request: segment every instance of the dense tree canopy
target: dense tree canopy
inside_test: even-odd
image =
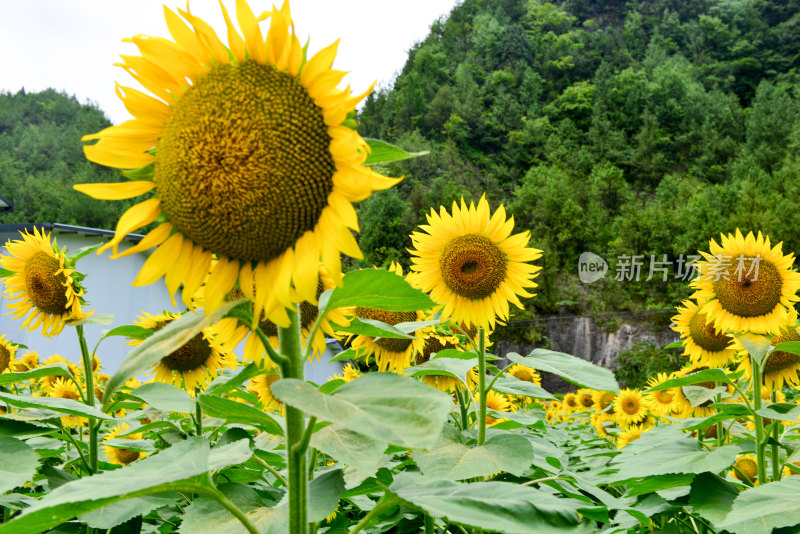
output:
[[[537,312],[551,312],[567,306],[576,310],[671,306],[688,293],[674,260],[708,249],[708,239],[736,229],[765,231],[789,251],[800,251],[800,226],[789,207],[797,200],[800,133],[800,3],[796,0],[633,0],[568,0],[556,3],[539,0],[464,0],[447,16],[433,23],[428,37],[416,45],[392,86],[370,95],[360,115],[362,134],[396,143],[408,149],[431,149],[431,156],[399,164],[390,171],[406,175],[397,192],[378,194],[360,207],[365,229],[388,217],[399,232],[424,221],[425,210],[463,197],[475,200],[485,191],[493,207],[503,202],[516,219],[518,230],[530,229],[534,245],[545,251],[541,296],[530,302]],[[407,239],[387,231],[375,236],[366,231],[360,240],[369,264],[403,257]],[[577,262],[582,251],[592,251],[609,260],[611,273],[589,291],[577,281]],[[614,282],[619,257],[643,255],[641,281]],[[667,283],[646,282],[651,254],[660,261],[666,253],[671,264]]]

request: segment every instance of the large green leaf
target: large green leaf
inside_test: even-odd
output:
[[[683,377],[671,379],[651,388],[647,389],[646,392],[651,392],[656,391],[706,382],[715,383],[715,382],[724,383],[731,383],[730,379],[722,369],[707,369]]]
[[[586,360],[571,355],[544,349],[535,349],[531,354],[525,357],[513,352],[506,355],[509,360],[538,370],[555,374],[576,385],[597,390],[619,392],[619,387],[612,372],[608,369],[597,366]]]
[[[429,154],[429,151],[413,152],[410,153],[394,145],[388,143],[384,141],[372,138],[365,138],[369,148],[367,158],[364,163],[366,165],[372,165],[382,163],[386,163],[424,156]]]
[[[108,420],[114,418],[94,408],[79,402],[71,399],[50,397],[36,397],[25,395],[16,395],[0,392],[0,400],[17,407],[32,408],[39,408],[44,407],[62,413],[78,416],[87,417],[91,417]]]
[[[224,460],[237,461],[242,457],[225,450],[213,454],[204,438],[192,438],[180,442],[163,451],[138,461],[123,468],[69,482],[53,490],[15,519],[0,526],[0,534],[34,534],[61,523],[71,518],[128,498],[172,491],[202,491],[205,483],[197,477],[212,469],[219,469],[224,466]]]
[[[377,320],[365,319],[354,317],[348,326],[337,326],[335,330],[347,333],[366,336],[390,338],[414,339],[414,336],[400,330],[393,326]]]
[[[160,382],[151,382],[143,385],[134,390],[130,394],[140,399],[154,408],[163,412],[193,413],[195,402],[184,389],[175,387],[174,385]]]
[[[718,528],[729,512],[734,501],[739,494],[739,490],[733,485],[717,475],[710,473],[701,473],[692,481],[689,503],[692,507],[693,512],[698,514]]]
[[[199,400],[201,408],[210,416],[221,418],[230,423],[235,423],[251,425],[272,434],[282,436],[284,433],[280,424],[270,415],[256,408],[225,398],[217,397],[209,395],[200,395]]]
[[[445,518],[451,522],[508,534],[541,534],[583,531],[576,509],[586,504],[572,499],[555,497],[551,492],[517,484],[492,481],[476,483],[459,483],[405,472],[396,476],[389,490],[403,500],[437,518]]]
[[[412,448],[426,448],[434,444],[438,437],[452,405],[450,397],[443,393],[412,379],[391,373],[370,373],[343,385],[330,395],[323,394],[309,384],[295,379],[284,379],[273,384],[271,388],[273,395],[287,404],[298,408],[322,420],[331,422],[378,440],[384,440],[392,444]]]
[[[637,440],[629,444],[609,463],[609,467],[619,471],[611,476],[611,480],[623,480],[674,473],[687,473],[718,472],[729,467],[733,462],[739,450],[738,446],[728,445],[712,450],[703,450],[698,441],[672,425],[657,427],[645,433]]]
[[[229,311],[244,301],[243,299],[239,301],[226,303],[209,315],[205,316],[201,313],[188,312],[145,339],[129,353],[115,374],[110,378],[105,387],[103,401],[105,409],[110,405],[113,394],[124,383],[154,365],[167,355],[180,348],[207,327],[223,318]]]
[[[4,384],[20,382],[22,381],[36,379],[47,376],[62,376],[67,377],[72,376],[65,363],[58,362],[49,365],[36,368],[28,371],[13,373],[6,373],[0,374],[0,385]]]
[[[248,532],[240,521],[215,500],[205,497],[201,497],[192,501],[182,516],[182,522],[178,530],[179,534],[247,534]],[[228,485],[220,488],[228,499],[245,513],[251,523],[263,534],[288,534],[288,507],[284,505],[274,508],[267,507],[263,501],[253,489],[239,485],[235,485],[235,490]]]
[[[261,374],[268,372],[266,369],[262,369],[256,364],[251,362],[237,373],[233,374],[227,372],[215,378],[208,386],[205,390],[205,395],[222,395],[242,385],[250,379]]]
[[[491,389],[504,393],[518,395],[524,395],[532,398],[547,399],[555,399],[554,396],[542,388],[531,382],[521,380],[513,376],[506,376],[498,377]]]
[[[368,476],[372,476],[377,470],[384,451],[387,446],[387,442],[356,433],[339,425],[334,424],[325,427],[313,434],[311,440],[311,446]]]
[[[8,437],[0,437],[0,493],[3,493],[30,481],[36,472],[39,464],[39,455],[30,447],[26,443],[14,438]]]
[[[478,358],[464,360],[464,359],[445,357],[431,359],[418,365],[404,369],[404,373],[409,376],[442,375],[457,378],[467,388],[467,375],[469,371],[478,366]]]
[[[779,403],[777,404],[773,404],[757,411],[758,414],[769,419],[787,421],[795,423],[800,419],[800,407],[795,404],[783,403]]]
[[[455,443],[427,452],[414,453],[414,457],[423,473],[427,476],[451,480],[461,480],[506,472],[520,476],[531,466],[534,452],[530,441],[523,436],[514,434],[499,434],[491,437],[481,446],[471,447]]]
[[[320,297],[319,304],[320,309],[330,310],[340,307],[358,306],[393,311],[411,311],[429,309],[436,304],[423,292],[410,286],[404,278],[384,269],[366,269],[349,272],[343,278],[343,285],[332,290],[326,292]]]
[[[157,508],[174,504],[182,498],[180,494],[175,492],[170,492],[159,495],[150,495],[123,500],[79,516],[79,520],[86,523],[90,527],[105,530],[110,529],[137,516],[144,515]]]
[[[722,522],[718,526],[722,529],[739,534],[769,534],[776,528],[787,527],[800,524],[800,476],[790,476],[779,481],[747,489],[736,497],[731,510]]]
[[[328,471],[317,476],[309,483],[309,498],[307,504],[308,521],[312,522],[318,522],[323,520],[336,509],[339,499],[344,490],[345,485],[342,470],[337,469]]]
[[[774,350],[772,343],[772,337],[750,333],[743,333],[741,334],[734,334],[734,338],[742,345],[743,345],[751,357],[757,362],[761,364],[766,356]]]

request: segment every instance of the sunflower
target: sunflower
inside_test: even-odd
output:
[[[598,412],[603,412],[608,409],[608,413],[613,413],[614,409],[613,404],[617,394],[609,391],[603,391],[595,390],[593,393],[594,409]]]
[[[258,396],[258,398],[262,405],[264,410],[268,412],[273,412],[279,408],[283,413],[283,404],[273,396],[271,389],[271,385],[280,379],[280,375],[274,370],[264,374],[259,375],[250,379],[247,389]]]
[[[428,225],[419,226],[422,231],[412,233],[412,269],[420,274],[411,280],[418,288],[430,293],[433,300],[443,305],[442,318],[452,317],[456,321],[493,328],[497,317],[503,322],[509,318],[509,302],[522,309],[518,296],[533,297],[525,288],[534,288],[538,285],[532,281],[542,267],[526,263],[541,258],[541,250],[526,247],[530,239],[529,231],[512,235],[513,218],[506,220],[505,208],[501,205],[492,216],[484,195],[476,207],[473,202],[468,208],[462,198],[460,208],[454,201],[451,215],[442,206],[438,215],[433,209],[427,217]]]
[[[213,331],[209,328],[205,328],[185,344],[160,360],[149,374],[154,374],[155,380],[185,388],[189,393],[193,394],[196,387],[205,387],[223,368],[236,369],[237,361],[233,353],[224,349],[214,340]],[[135,324],[144,328],[159,330],[182,315],[171,312],[167,312],[157,315],[153,315],[143,312],[143,316],[138,317]],[[143,340],[135,339],[128,342],[132,345],[138,345]]]
[[[759,334],[770,333],[777,334],[788,321],[789,311],[798,299],[796,293],[800,286],[800,274],[792,270],[794,254],[782,255],[782,242],[771,248],[769,238],[763,237],[760,231],[756,238],[751,231],[744,238],[738,228],[735,234],[721,235],[721,245],[712,239],[710,243],[710,254],[702,252],[706,260],[698,262],[699,275],[691,284],[697,291],[691,296],[699,302],[705,302],[699,311],[707,314],[707,321],[712,322],[717,331],[734,333],[747,332]]]
[[[0,335],[0,373],[4,372],[10,367],[11,363],[15,360],[15,356],[18,346],[14,344],[4,335]]]
[[[425,329],[421,332],[424,338],[424,345],[421,351],[415,357],[415,364],[418,365],[430,360],[431,356],[444,350],[464,350],[459,337],[444,327],[438,325],[431,329]],[[451,392],[460,386],[460,381],[452,376],[442,375],[422,375],[423,382],[444,392]]]
[[[415,361],[416,355],[423,351],[425,344],[425,332],[430,329],[426,327],[415,331],[411,335],[415,336],[411,339],[401,338],[380,338],[364,335],[357,335],[352,338],[351,345],[358,353],[364,355],[368,364],[370,356],[374,356],[379,371],[401,372]],[[362,319],[377,320],[392,326],[402,323],[423,321],[430,317],[423,310],[401,312],[382,310],[365,307],[356,307],[351,314]],[[392,263],[388,269],[399,276],[403,276],[402,267],[398,264]]]
[[[577,395],[571,392],[564,395],[563,403],[562,406],[565,411],[571,413],[579,410],[580,406],[578,403]]]
[[[295,33],[288,3],[256,18],[245,1],[238,1],[236,19],[244,35],[240,36],[224,8],[228,39],[227,48],[207,23],[186,11],[165,9],[165,19],[174,41],[138,35],[128,40],[138,46],[141,56],[123,56],[122,67],[153,95],[120,86],[117,92],[135,119],[83,138],[99,142],[83,148],[89,161],[122,169],[141,169],[129,183],[76,185],[76,189],[97,199],[118,200],[154,193],[128,210],[118,221],[115,238],[99,250],[112,248],[116,257],[158,246],[142,268],[133,285],[146,285],[163,277],[171,295],[183,284],[182,298],[187,307],[211,267],[212,254],[218,257],[206,295],[206,313],[218,307],[235,283],[255,276],[254,315],[260,318],[262,310],[281,327],[289,324],[285,310],[299,300],[314,301],[318,280],[316,267],[319,257],[338,284],[341,276],[340,251],[357,258],[363,257],[350,230],[359,230],[353,203],[398,183],[363,166],[369,147],[352,127],[354,106],[370,92],[357,96],[336,87],[346,73],[331,69],[339,41],[308,58]],[[127,233],[156,221],[161,223],[137,245],[118,255],[117,247]],[[268,17],[270,25],[265,39],[258,23]]]
[[[622,448],[631,442],[639,439],[645,430],[645,428],[641,426],[637,425],[632,425],[619,432],[617,436],[617,447]]]
[[[609,438],[608,428],[614,425],[614,419],[613,414],[603,412],[591,414],[590,421],[599,436],[605,438]]]
[[[22,372],[34,369],[39,366],[38,357],[38,353],[30,351],[21,357],[22,358],[12,360],[9,365],[12,372]]]
[[[692,407],[683,393],[681,387],[675,387],[651,392],[644,393],[644,398],[648,409],[657,415],[671,415],[676,410],[682,411]],[[657,375],[648,379],[647,384],[648,388],[657,387],[673,377],[665,373],[658,373]]]
[[[579,406],[579,410],[588,410],[592,408],[594,404],[594,399],[592,390],[584,388],[580,388],[576,394],[577,398],[577,402]]]
[[[730,472],[731,477],[743,482],[757,484],[758,482],[758,476],[757,459],[755,455],[751,454],[747,454],[738,457],[735,462],[733,467]]]
[[[789,352],[781,351],[772,351],[764,363],[762,372],[763,382],[766,388],[765,394],[783,387],[784,383],[796,388],[800,387],[800,356]],[[771,344],[775,346],[781,342],[800,341],[797,322],[797,312],[791,311],[788,323],[777,334],[773,336]],[[752,367],[751,360],[742,344],[736,341],[733,348],[740,354],[739,365],[736,371],[744,371],[744,375],[748,380],[752,380]]]
[[[94,312],[84,313],[81,308],[83,291],[79,280],[84,276],[75,272],[74,261],[67,257],[64,251],[58,249],[55,238],[51,244],[50,235],[34,227],[34,234],[21,233],[22,240],[11,241],[5,247],[10,256],[0,256],[0,266],[13,273],[6,278],[6,296],[15,302],[7,305],[12,311],[8,313],[17,319],[29,314],[20,329],[27,327],[30,332],[42,325],[42,335],[49,337],[61,333],[65,324],[75,322]]]
[[[131,463],[146,455],[147,453],[108,445],[104,445],[103,448],[109,463],[123,466]],[[103,443],[115,439],[120,434],[125,432],[131,428],[126,422],[116,426],[103,437]],[[142,439],[142,433],[134,433],[126,436],[126,439],[137,440]]]
[[[486,406],[487,410],[493,410],[497,412],[508,412],[512,411],[512,405],[508,395],[489,390],[486,397]],[[486,425],[494,425],[507,420],[505,419],[499,419],[486,415]]]
[[[361,376],[361,373],[354,367],[352,363],[347,363],[343,368],[342,375],[334,374],[331,378],[331,380],[342,380],[345,382],[350,382]]]
[[[541,386],[541,378],[537,370],[520,364],[516,364],[511,367],[507,371],[509,375],[523,381],[530,382],[538,386]]]
[[[62,398],[82,402],[81,394],[74,382],[64,377],[58,377],[53,380],[52,385],[46,392],[47,396],[53,398]],[[65,416],[60,418],[63,425],[67,427],[74,427],[81,426],[87,423],[88,419],[78,416]]]
[[[689,300],[683,300],[683,307],[677,307],[678,314],[671,319],[676,324],[673,328],[684,341],[684,354],[688,356],[692,363],[699,363],[714,368],[725,367],[736,352],[729,347],[733,341],[733,337],[725,333],[716,330],[712,322],[708,320],[707,315],[699,311],[701,307]]]
[[[231,351],[244,339],[244,361],[253,361],[261,365],[268,353],[257,335],[254,335],[254,328],[241,323],[236,318],[224,318],[210,327],[215,339],[224,350]],[[317,300],[324,291],[335,288],[335,283],[328,273],[324,266],[320,263],[318,283],[314,302],[304,301],[299,305],[301,334],[307,343],[313,326],[319,315]],[[335,337],[335,333],[331,323],[345,326],[350,322],[346,316],[347,308],[328,310],[312,340],[312,351],[310,355],[318,359],[324,353],[327,347],[325,336]],[[262,312],[258,326],[267,337],[272,348],[278,349],[278,326]],[[240,280],[241,287],[232,288],[226,296],[226,300],[233,301],[252,295],[256,292],[251,276],[250,283]],[[269,361],[269,366],[275,366],[274,362]],[[196,302],[203,302],[203,296]],[[208,285],[201,289],[202,293]]]
[[[621,390],[614,402],[614,414],[621,426],[627,426],[638,423],[646,418],[647,412],[644,400],[640,390],[627,388]]]
[[[56,354],[50,356],[44,361],[43,366],[50,365],[56,363],[61,363],[65,364],[69,372],[76,380],[80,381],[83,377],[82,372],[78,365],[68,360],[60,355]],[[56,376],[50,375],[52,376],[45,376],[39,379],[39,386],[43,393],[47,394],[54,385],[55,380],[60,380],[66,381],[71,380],[66,377]]]

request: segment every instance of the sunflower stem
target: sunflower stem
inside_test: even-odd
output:
[[[202,409],[199,401],[195,403],[196,405],[196,426],[197,436],[203,436],[203,432]],[[195,399],[199,398],[200,392],[200,388],[195,387]]]
[[[479,338],[478,347],[478,363],[479,369],[478,373],[479,383],[479,413],[478,417],[479,425],[478,440],[477,445],[480,446],[484,444],[486,432],[486,402],[487,398],[486,381],[485,346],[485,332],[482,326],[478,326],[478,331]]]
[[[459,386],[456,386],[456,394],[459,405],[461,416],[461,426],[462,430],[467,430],[469,427],[469,418],[465,399],[463,398],[461,390]]]
[[[76,325],[76,331],[80,345],[86,385],[86,396],[85,401],[88,406],[93,408],[95,404],[94,385],[92,363],[92,356],[89,352],[84,333],[83,325]],[[89,460],[91,474],[98,473],[98,426],[95,418],[91,417],[88,420],[89,448]]]
[[[393,496],[389,496],[385,493],[372,510],[371,510],[351,529],[348,534],[357,534],[377,516],[397,504],[397,498]]]
[[[432,517],[430,515],[426,514],[424,518],[425,530],[425,534],[434,534],[434,521]]]
[[[723,447],[724,442],[723,431],[723,424],[721,420],[716,423],[717,441],[717,448]],[[721,403],[721,395],[717,394],[715,401],[717,403]],[[716,382],[717,386],[720,384]]]
[[[753,414],[756,433],[756,450],[758,481],[762,484],[766,482],[766,469],[764,453],[765,444],[764,439],[763,417],[757,412],[762,408],[761,373],[760,363],[751,355],[752,377],[752,383],[754,398],[753,400],[754,408]]]
[[[289,511],[289,531],[294,534],[306,534],[308,530],[307,512],[308,468],[306,453],[307,443],[305,439],[306,423],[305,413],[287,404],[286,409],[286,442],[288,469]],[[278,328],[278,335],[281,357],[285,359],[282,369],[284,378],[303,380],[305,359],[303,356],[299,310],[296,306],[288,311],[290,321],[289,326]],[[268,344],[268,340],[262,339],[262,343]]]
[[[771,449],[772,473],[772,481],[779,481],[781,478],[781,466],[779,462],[779,450],[778,445],[780,437],[779,432],[780,424],[777,420],[772,420],[772,433],[773,443],[770,445]],[[777,390],[773,389],[771,393],[771,399],[772,403],[777,403]]]

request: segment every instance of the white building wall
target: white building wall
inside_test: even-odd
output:
[[[167,310],[176,312],[186,310],[180,299],[180,289],[176,296],[176,305],[172,304],[163,280],[143,287],[135,287],[131,285],[149,253],[139,253],[113,260],[109,258],[110,250],[100,255],[92,252],[78,261],[77,270],[87,275],[83,283],[86,290],[85,298],[90,304],[84,309],[94,309],[96,314],[112,314],[115,318],[112,325],[86,325],[84,329],[90,351],[104,333],[114,327],[131,324],[142,311],[154,314]],[[0,334],[4,334],[13,342],[22,344],[39,354],[40,362],[53,354],[59,354],[80,365],[81,358],[77,336],[73,327],[65,327],[60,335],[47,338],[41,334],[41,328],[29,333],[27,329],[19,330],[26,317],[16,319],[9,315],[7,305],[12,301],[0,293]],[[109,237],[92,230],[78,231],[62,228],[56,228],[51,231],[61,249],[65,247],[72,252],[84,247],[106,242]],[[103,340],[97,353],[106,374],[113,374],[131,349],[125,342],[125,338],[116,336]],[[329,350],[319,363],[306,363],[306,379],[321,384],[334,374],[341,374],[342,364],[338,362],[329,363],[334,354]],[[5,245],[8,241],[20,239],[19,232],[0,229],[0,254],[6,255]],[[133,245],[124,241],[120,246],[121,251]],[[235,351],[241,357],[243,343]]]

